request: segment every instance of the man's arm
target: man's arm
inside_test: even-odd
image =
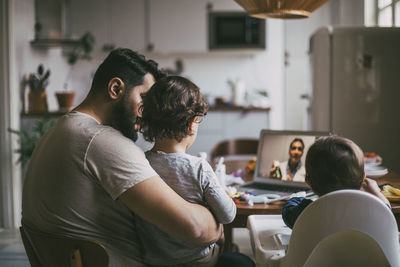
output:
[[[118,199],[137,215],[149,222],[155,225],[160,229],[170,235],[190,244],[197,245],[207,245],[215,242],[221,237],[222,226],[218,225],[210,211],[206,208],[200,205],[190,203],[186,201],[177,194],[159,177],[155,176],[144,181],[134,186],[123,193]]]

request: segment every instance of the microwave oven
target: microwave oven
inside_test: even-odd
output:
[[[266,45],[265,34],[266,36],[265,24],[265,20],[251,17],[245,12],[208,12],[209,32],[209,49],[221,49],[244,48],[260,48],[265,49]]]

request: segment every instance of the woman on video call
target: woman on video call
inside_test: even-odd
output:
[[[275,160],[272,163],[270,171],[269,176],[273,178],[285,180],[294,181],[305,182],[305,168],[301,160],[305,148],[303,140],[299,138],[295,138],[289,145],[289,158],[287,161],[279,163],[279,161]]]

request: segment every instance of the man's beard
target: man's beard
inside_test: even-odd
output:
[[[134,112],[134,108],[128,97],[128,94],[126,94],[114,108],[113,113],[113,121],[112,125],[118,130],[126,137],[130,139],[135,142],[138,138],[137,130],[136,132],[135,128],[136,116]]]

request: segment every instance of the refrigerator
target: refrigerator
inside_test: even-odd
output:
[[[383,165],[396,173],[400,173],[400,28],[358,27],[326,27],[318,29],[311,37],[309,50],[311,74],[311,97],[309,111],[309,129],[317,131],[328,131],[352,139],[366,152],[375,152],[383,158]]]

